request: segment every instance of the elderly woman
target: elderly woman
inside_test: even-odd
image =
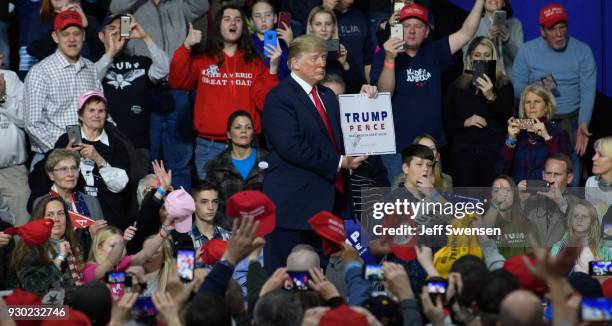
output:
[[[227,137],[229,141],[229,147],[223,152],[208,162],[204,168],[207,178],[206,180],[218,186],[221,190],[219,197],[225,202],[232,194],[245,190],[262,190],[264,172],[267,167],[267,162],[265,162],[268,152],[264,149],[253,146],[254,133],[253,122],[252,118],[248,112],[240,110],[235,112],[228,118],[227,127]]]
[[[366,83],[365,75],[365,71],[356,71],[357,64],[354,63],[351,55],[349,54],[344,45],[340,44],[338,50],[328,51],[326,65],[326,73],[333,73],[342,76],[347,85],[347,93],[355,93],[359,92],[361,86]],[[324,6],[319,6],[312,9],[308,17],[306,34],[316,36],[324,41],[339,40],[338,31],[338,25],[336,16],[332,10]]]
[[[464,64],[466,71],[472,71],[474,60],[487,61],[495,60],[495,75],[489,76],[485,74],[473,83],[473,74],[466,72],[458,77],[447,91],[445,101],[445,124],[449,135],[452,139],[453,145],[450,157],[450,169],[456,187],[488,187],[496,176],[495,167],[499,152],[499,147],[503,142],[506,126],[506,121],[511,117],[514,104],[514,93],[512,85],[508,77],[503,73],[502,66],[497,50],[491,40],[485,37],[476,37],[469,45],[467,49],[469,55],[464,58]]]
[[[571,148],[568,133],[550,121],[554,113],[556,103],[553,95],[540,84],[529,84],[524,90],[520,99],[519,112],[519,120],[513,117],[508,120],[507,137],[501,151],[501,155],[496,165],[496,173],[510,175],[517,184],[522,180],[540,180],[546,159],[550,155],[554,153],[561,153],[570,156]]]
[[[32,214],[32,221],[39,220],[45,218],[50,219],[54,222],[49,240],[39,246],[31,246],[20,240],[14,250],[10,268],[11,274],[9,283],[15,288],[22,288],[37,294],[43,298],[43,303],[64,304],[69,304],[74,289],[83,283],[83,250],[74,236],[73,225],[63,202],[60,197],[48,197],[39,201]]]
[[[127,172],[130,166],[129,154],[125,146],[112,129],[105,126],[108,113],[106,105],[107,101],[102,93],[94,90],[85,92],[78,98],[78,114],[80,125],[80,135],[83,140],[79,144],[77,139],[69,139],[67,134],[61,135],[54,148],[63,148],[79,153],[81,157],[78,165],[80,172],[77,189],[98,199],[101,205],[105,218],[110,224],[122,229],[132,224],[130,220],[126,218],[130,197],[127,193],[126,186],[129,182]]]
[[[592,203],[598,212],[600,222],[606,214],[612,218],[612,212],[609,208],[612,204],[612,137],[608,136],[597,140],[594,145],[595,154],[592,158],[593,165],[592,170],[593,175],[587,179],[585,187],[585,199]],[[609,237],[608,239],[612,239],[612,219],[603,224],[605,229]]]

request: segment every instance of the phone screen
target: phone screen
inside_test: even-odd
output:
[[[178,272],[180,279],[187,282],[192,281],[194,277],[194,273],[195,253],[193,250],[183,250],[179,249],[177,252],[177,266]]]
[[[363,277],[365,280],[372,281],[382,280],[383,278],[382,266],[380,265],[375,265],[365,264],[363,268]]]
[[[339,52],[340,46],[339,39],[330,39],[326,41],[327,43],[327,51],[330,52]]]
[[[128,37],[130,36],[131,28],[130,29],[131,21],[131,17],[126,15],[122,15],[120,18],[120,37]]]
[[[287,26],[287,27],[291,28],[291,13],[287,12],[279,12],[278,17],[278,28],[285,29],[285,27],[283,24],[284,22]]]
[[[590,261],[589,264],[589,275],[594,276],[611,276],[612,274],[612,261]]]
[[[267,45],[269,45],[275,48],[277,44],[277,32],[273,30],[268,30],[264,32],[264,56],[267,56],[271,53],[265,49],[269,46]]]
[[[607,240],[612,240],[612,224],[603,222],[603,238]]]
[[[607,298],[583,298],[581,306],[581,321],[612,321],[612,304],[611,299]]]
[[[434,294],[445,294],[446,292],[447,282],[445,281],[439,280],[441,281],[428,281],[427,284],[427,288],[429,293]]]
[[[507,15],[505,11],[497,10],[496,10],[493,15],[493,18],[492,25],[499,27],[501,27],[505,25],[506,23],[506,19]]]
[[[125,283],[126,281],[126,273],[124,272],[107,272],[106,275],[106,283],[113,284],[121,283]]]
[[[288,271],[290,279],[285,282],[284,288],[287,290],[306,291],[310,290],[308,283],[309,277],[310,276],[308,271]]]
[[[139,297],[134,304],[131,311],[132,315],[137,317],[150,316],[156,316],[157,312],[154,304],[150,296],[145,296],[143,297]]]

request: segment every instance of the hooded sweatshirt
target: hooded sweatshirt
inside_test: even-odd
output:
[[[254,118],[254,126],[256,134],[261,133],[261,116],[260,112],[263,108],[265,98],[267,94],[278,82],[277,76],[269,74],[269,70],[264,64],[262,60],[257,58],[246,64],[243,54],[239,49],[232,58],[223,52],[224,59],[223,64],[219,66],[216,57],[208,57],[202,54],[191,58],[191,50],[181,46],[176,50],[170,66],[169,83],[171,87],[177,89],[190,90],[195,87],[197,91],[194,110],[194,127],[199,137],[215,140],[227,140],[226,127],[229,116],[237,110],[247,111]]]

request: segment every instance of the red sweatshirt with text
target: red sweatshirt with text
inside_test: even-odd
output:
[[[261,116],[260,112],[263,108],[265,98],[267,94],[278,82],[277,76],[269,74],[269,69],[258,57],[247,64],[244,60],[242,52],[238,50],[235,55],[231,57],[224,53],[224,61],[220,68],[217,63],[217,57],[208,57],[202,54],[191,58],[191,51],[183,45],[176,50],[172,59],[168,80],[171,87],[175,89],[190,90],[197,86],[197,91],[194,112],[194,127],[199,137],[216,140],[227,140],[226,132],[227,120],[232,113],[240,109],[249,112],[254,120],[254,126],[256,134],[261,133]]]

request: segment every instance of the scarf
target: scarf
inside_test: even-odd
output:
[[[71,276],[76,286],[79,286],[83,284],[83,276],[81,271],[79,270],[76,258],[72,251],[72,248],[70,247],[67,252],[66,261],[68,265]],[[58,251],[57,247],[59,241],[51,239],[50,240],[56,251]],[[62,241],[68,241],[63,239]]]

